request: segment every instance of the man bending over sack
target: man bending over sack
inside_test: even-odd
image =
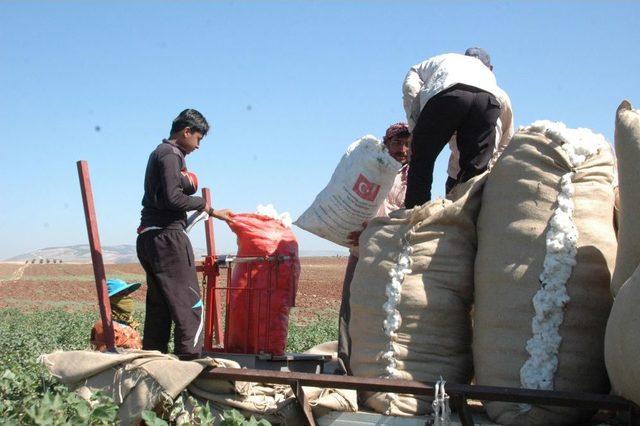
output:
[[[377,213],[376,217],[388,216],[393,211],[403,208],[405,195],[408,169],[407,163],[411,140],[411,136],[407,123],[395,123],[386,130],[383,142],[391,156],[403,165],[399,171],[387,196]],[[348,334],[348,325],[350,318],[350,309],[349,305],[350,293],[350,286],[358,259],[358,242],[361,231],[350,234],[349,238],[354,247],[350,250],[350,254],[344,278],[341,304],[340,308],[338,356],[342,359],[349,374],[351,374],[348,361],[350,352],[351,340]]]
[[[481,48],[471,48],[463,55],[453,53],[436,56],[410,68],[403,85],[403,101],[412,135],[412,149],[405,204],[407,209],[430,201],[434,166],[437,156],[449,141],[452,151],[449,163],[446,190],[448,194],[454,186],[484,172],[493,160],[501,153],[513,134],[513,117],[509,96],[498,87],[488,53]]]
[[[108,279],[107,284],[108,293],[111,309],[111,314],[114,333],[114,342],[116,347],[130,349],[142,349],[142,343],[138,331],[139,323],[133,318],[134,306],[134,301],[130,294],[141,286],[140,282],[129,284],[120,279]],[[91,329],[91,345],[94,350],[105,351],[107,347],[102,321],[100,318]]]
[[[202,305],[193,250],[189,239],[185,231],[187,211],[207,211],[210,216],[229,222],[234,214],[228,210],[214,210],[202,197],[192,196],[197,190],[197,179],[195,174],[187,171],[185,157],[199,148],[200,143],[209,130],[209,126],[202,114],[193,109],[185,109],[173,121],[169,139],[165,139],[150,155],[146,168],[140,227],[138,228],[137,255],[146,273],[147,283],[146,313],[144,326],[143,349],[167,352],[172,322],[175,323],[174,337],[175,351],[179,358],[186,360],[200,357],[203,343]]]

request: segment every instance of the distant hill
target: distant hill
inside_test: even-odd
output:
[[[62,247],[49,247],[18,255],[3,261],[10,262],[23,262],[34,259],[47,259],[59,261],[66,263],[91,263],[91,257],[90,249],[88,244]],[[104,262],[108,264],[121,263],[138,263],[135,245],[117,245],[115,246],[103,246],[102,249]],[[313,250],[300,252],[300,257],[325,257],[344,256],[349,254],[345,248],[344,251],[330,250]],[[194,252],[196,259],[200,258],[206,254],[206,249],[194,248]]]
[[[49,247],[22,254],[5,260],[8,261],[23,261],[37,259],[45,259],[56,260],[68,263],[91,263],[91,255],[90,248],[88,244],[83,245],[78,245],[62,247]],[[102,246],[103,258],[105,263],[138,263],[135,246],[131,245],[117,245],[115,246]]]

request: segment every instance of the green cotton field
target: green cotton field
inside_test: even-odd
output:
[[[71,312],[60,310],[48,310],[21,312],[15,308],[0,309],[0,416],[4,425],[76,425],[80,424],[103,425],[112,424],[116,415],[117,408],[107,396],[100,396],[90,404],[76,396],[49,376],[38,361],[39,355],[57,350],[76,350],[89,349],[89,331],[98,317],[93,311]],[[295,321],[290,327],[287,350],[293,352],[303,351],[317,344],[337,338],[337,319],[319,317],[305,325],[296,325]],[[155,418],[152,412],[148,414],[147,424],[167,424],[163,420]],[[232,413],[229,417],[229,424],[244,424]],[[203,424],[207,423],[206,410],[203,409],[202,418]]]
[[[118,409],[107,396],[99,395],[90,403],[79,398],[49,376],[38,361],[38,355],[58,350],[78,350],[89,349],[90,329],[99,318],[91,265],[16,265],[0,264],[0,365],[0,423],[10,425],[112,425]],[[287,346],[288,352],[302,352],[317,344],[337,339],[337,320],[342,277],[345,261],[341,259],[303,259],[296,308],[292,309]],[[130,281],[143,280],[144,276],[139,265],[106,265],[108,277],[120,277]],[[142,323],[144,315],[144,287],[135,294],[137,319]],[[230,412],[224,424],[266,424],[244,419],[236,413]],[[207,424],[211,414],[206,407],[199,407],[196,416],[201,424]],[[144,421],[149,425],[168,424],[148,411]]]

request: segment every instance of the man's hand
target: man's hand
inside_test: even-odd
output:
[[[352,232],[348,234],[347,239],[348,243],[355,247],[359,247],[359,239],[361,234],[367,226],[368,222],[363,222],[362,227],[362,229],[355,231]]]
[[[209,211],[209,215],[217,219],[222,220],[228,223],[234,222],[233,221],[233,216],[235,215],[231,210],[227,209],[216,210],[210,207]]]

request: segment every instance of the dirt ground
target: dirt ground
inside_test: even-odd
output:
[[[0,263],[0,308],[11,307],[18,307],[22,309],[41,309],[58,308],[71,310],[78,309],[97,309],[97,299],[92,264],[18,264]],[[300,319],[313,319],[316,314],[325,315],[337,314],[340,302],[343,276],[347,261],[346,257],[301,258],[301,271],[294,315]],[[144,272],[139,264],[112,264],[105,266],[108,278],[117,277],[129,282],[145,282]],[[133,293],[135,299],[144,304],[147,287],[143,285],[140,290]]]

